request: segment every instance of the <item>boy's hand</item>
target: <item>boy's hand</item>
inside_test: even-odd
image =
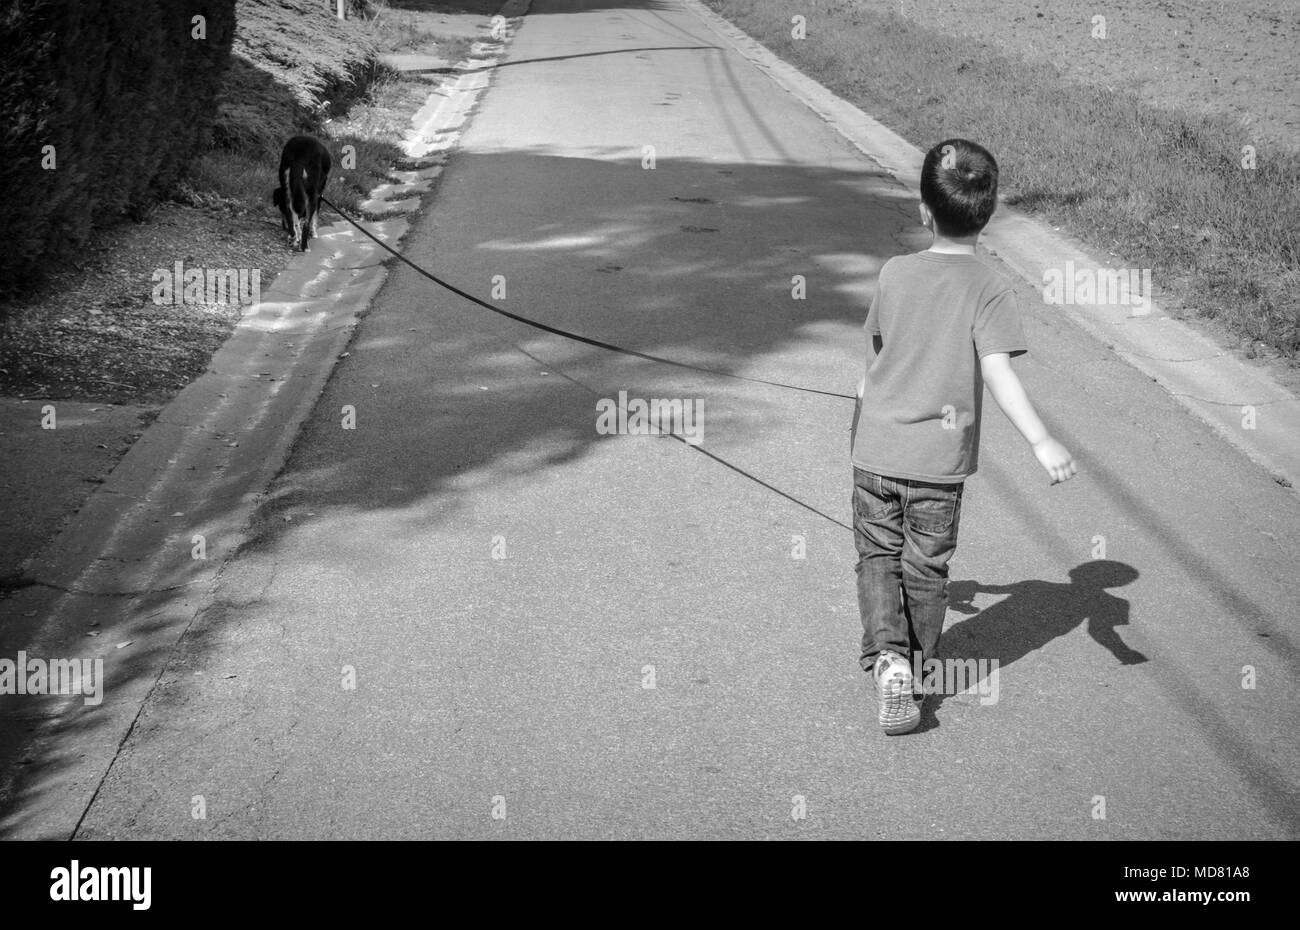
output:
[[[1035,455],[1039,462],[1052,478],[1052,484],[1060,483],[1070,479],[1077,473],[1077,467],[1070,452],[1059,442],[1050,436],[1047,436],[1032,446]]]

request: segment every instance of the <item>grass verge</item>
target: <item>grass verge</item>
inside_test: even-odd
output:
[[[866,9],[847,0],[703,0],[706,4],[814,79],[867,112],[923,150],[947,137],[968,137],[988,147],[999,159],[1003,200],[1135,266],[1152,269],[1158,299],[1173,312],[1208,322],[1215,334],[1240,343],[1247,355],[1281,356],[1294,370],[1300,347],[1300,156],[1288,151],[1259,149],[1253,169],[1243,167],[1243,147],[1254,140],[1233,121],[1150,107],[1132,94],[1065,81],[1052,65],[1010,58],[985,43],[928,30],[894,13]],[[792,38],[792,16],[806,17],[806,39]]]

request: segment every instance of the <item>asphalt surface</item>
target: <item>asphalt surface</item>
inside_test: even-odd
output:
[[[470,305],[397,266],[362,323],[256,519],[255,539],[226,565],[212,601],[183,639],[80,824],[82,838],[1297,838],[1300,830],[1295,570],[1300,561],[1300,502],[1025,286],[1021,300],[1031,353],[1017,364],[1040,409],[1081,463],[1080,477],[1054,489],[994,405],[987,405],[981,472],[967,484],[946,652],[1000,662],[997,703],[967,693],[932,701],[918,733],[886,738],[874,724],[867,680],[858,669],[846,401],[686,372],[544,335]],[[748,376],[852,393],[875,272],[890,255],[927,245],[905,189],[673,3],[536,2],[410,236],[404,253],[485,299],[504,283],[503,308],[611,342]],[[619,395],[703,402],[703,444],[596,432],[596,402]],[[793,275],[806,277],[807,299],[791,299]]]

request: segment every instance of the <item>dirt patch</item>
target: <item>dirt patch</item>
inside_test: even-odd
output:
[[[1151,105],[1237,118],[1243,128],[1242,145],[1300,149],[1300,54],[1300,7],[1292,0],[1238,0],[1212,3],[1205,0],[1151,0],[1141,3],[1080,4],[1071,0],[855,0],[851,5],[897,13],[928,28],[983,41],[1014,57],[1050,63],[1067,80],[1131,91]],[[1105,17],[1106,38],[1093,38],[1094,16]]]
[[[66,398],[160,406],[201,373],[244,309],[235,294],[213,292],[225,302],[201,300],[189,300],[173,286],[169,299],[160,303],[162,276],[175,280],[178,261],[182,272],[212,270],[243,272],[247,284],[267,288],[292,255],[270,206],[267,189],[267,216],[238,216],[173,204],[161,206],[145,224],[120,226],[101,235],[96,245],[86,249],[78,261],[57,269],[40,292],[7,307],[0,328],[0,393],[15,397]]]

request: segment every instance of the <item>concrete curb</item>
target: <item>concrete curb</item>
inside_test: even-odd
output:
[[[180,638],[207,603],[226,559],[247,541],[248,526],[263,493],[283,465],[362,315],[386,278],[385,252],[341,219],[323,230],[312,251],[296,256],[243,317],[203,374],[172,400],[58,537],[26,563],[25,574],[35,582],[7,599],[8,619],[0,628],[0,654],[102,660],[103,704],[88,707],[80,695],[7,697],[0,715],[0,757],[17,762],[0,771],[0,837],[62,839],[71,837]],[[413,138],[436,138],[436,143],[407,148],[415,158],[450,150],[490,75],[490,60],[462,63],[472,71],[432,98],[413,120]],[[375,210],[413,210],[442,167],[398,174],[402,181],[376,189],[368,203]],[[410,226],[404,217],[368,224],[378,237],[395,246]],[[499,54],[510,34],[504,29],[499,42],[475,45],[476,54]]]
[[[1060,305],[1067,317],[1114,351],[1119,357],[1160,384],[1174,398],[1282,484],[1300,492],[1300,399],[1259,368],[1251,367],[1192,328],[1168,316],[1152,301],[1141,315],[1131,314],[1126,306],[1075,303]],[[889,129],[781,59],[750,36],[696,0],[683,0],[711,29],[787,92],[796,97],[919,198],[919,176],[924,153]],[[1047,270],[1063,271],[1068,263],[1079,269],[1130,268],[1132,263],[1105,261],[1080,242],[1002,204],[981,240],[989,251],[1037,289],[1043,289]]]

